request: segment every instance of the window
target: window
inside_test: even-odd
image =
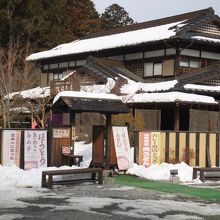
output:
[[[43,65],[43,70],[48,70],[49,69],[49,65]]]
[[[63,73],[54,73],[53,76],[54,81],[55,80],[59,80],[63,78]]]
[[[151,62],[149,63],[145,63],[144,66],[144,75],[145,77],[156,76],[161,76],[162,74],[162,63],[155,63]]]
[[[64,62],[59,64],[59,68],[67,68],[68,66],[68,62]]]
[[[190,65],[189,63],[190,67],[191,68],[200,68],[200,62],[199,61],[191,60],[190,61]]]
[[[183,67],[189,67],[189,63],[188,60],[181,60],[180,62],[180,66]]]
[[[162,63],[154,63],[154,75],[158,76],[156,75],[162,75]]]
[[[54,63],[56,64],[50,64],[50,69],[58,69],[58,63]]]
[[[180,66],[182,67],[195,68],[200,68],[200,61],[196,60],[186,59],[182,59],[180,62]]]

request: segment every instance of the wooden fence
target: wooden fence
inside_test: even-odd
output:
[[[160,162],[176,163],[179,162],[184,161],[188,164],[192,166],[198,166],[202,167],[213,166],[219,166],[220,162],[219,152],[220,150],[220,133],[191,132],[184,132],[166,131],[162,132],[158,131],[160,135],[160,142],[159,146],[160,152]],[[140,131],[135,131],[135,145],[139,147],[139,141],[138,139]],[[137,162],[139,161],[138,152],[136,157]],[[148,132],[150,131],[145,131]],[[137,150],[138,151],[138,147]]]

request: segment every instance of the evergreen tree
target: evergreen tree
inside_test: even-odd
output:
[[[129,17],[129,15],[127,11],[122,7],[117,4],[113,4],[111,5],[105,9],[105,11],[101,16],[101,27],[104,31],[105,30],[113,28],[120,27],[130,24],[134,23],[133,19]]]
[[[18,0],[0,0],[0,47],[6,47],[10,41],[14,41],[18,39],[24,44],[37,47],[37,50],[48,49],[64,42],[68,42],[84,36],[87,33],[100,29],[99,15],[98,14],[94,7],[94,3],[90,0]]]

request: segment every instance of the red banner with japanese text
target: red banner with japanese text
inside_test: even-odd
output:
[[[20,167],[20,156],[21,138],[21,131],[19,130],[3,130],[2,135],[2,165],[7,166],[15,165],[19,167]]]
[[[47,131],[45,130],[28,130],[24,131],[24,169],[29,169],[43,167],[47,167]]]
[[[144,166],[147,167],[153,164],[159,164],[160,162],[160,132],[139,132],[139,164]]]

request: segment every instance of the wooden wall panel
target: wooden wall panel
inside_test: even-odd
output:
[[[199,166],[201,167],[205,167],[206,165],[206,133],[200,133],[199,138]]]
[[[161,163],[165,162],[165,152],[166,148],[165,150],[166,140],[166,133],[165,132],[161,132],[161,138],[160,143],[161,143],[160,147],[161,145],[160,150],[160,161]]]
[[[169,135],[169,161],[171,162],[175,162],[176,158],[175,154],[176,156],[176,133],[174,132],[170,132]]]
[[[71,144],[71,128],[67,127],[54,127],[52,130],[51,139],[51,164],[49,165],[53,166],[57,166],[58,167],[62,165],[61,160],[62,156],[61,152],[62,150],[62,146],[70,146]],[[57,129],[61,131],[62,130],[69,130],[69,137],[65,136],[66,137],[61,138],[62,135],[54,138],[53,134],[54,130],[53,129]]]
[[[99,165],[103,166],[104,164],[104,135],[105,127],[103,126],[93,126],[93,139],[92,156],[92,161],[93,165]]]
[[[181,161],[185,161],[186,155],[186,133],[180,133],[179,138],[179,159],[180,163]]]
[[[190,133],[189,136],[189,165],[194,166],[196,165],[196,133]]]
[[[109,144],[108,149],[109,147],[109,165],[111,166],[115,166],[117,165],[117,161],[115,149],[113,134],[112,128],[108,128],[110,129],[109,134],[109,139],[108,137]]]
[[[216,166],[216,134],[212,133],[214,134],[209,134],[210,138],[209,139],[209,149],[211,164],[211,166]]]
[[[58,167],[62,165],[61,160],[61,154],[62,146],[66,145],[69,146],[70,146],[70,139],[61,138],[63,139],[58,138],[54,138],[53,140],[52,138],[51,149],[51,166],[56,166]]]

